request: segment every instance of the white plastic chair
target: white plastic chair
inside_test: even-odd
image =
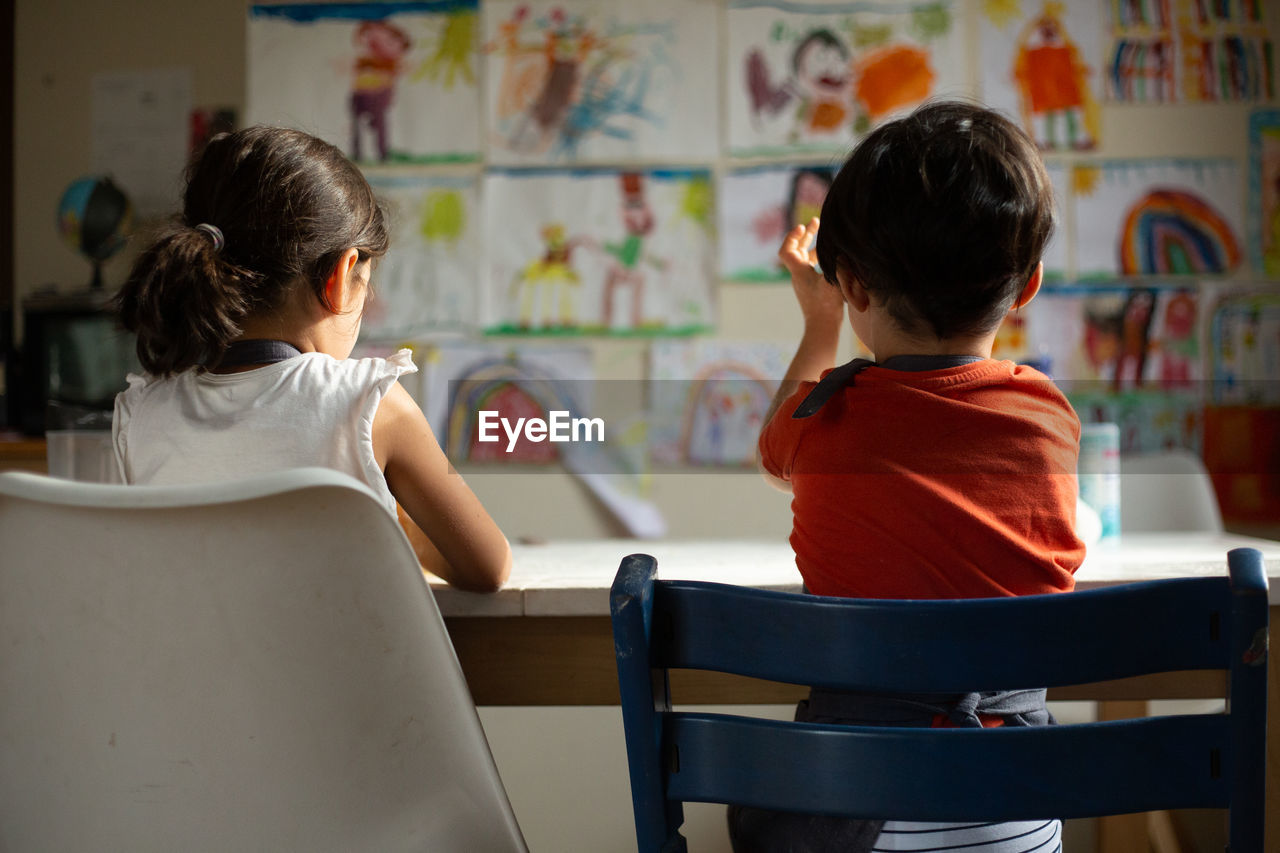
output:
[[[400,527],[362,484],[335,472],[308,468],[225,484],[171,487],[86,484],[10,472],[0,479],[0,850],[113,851],[522,851],[526,850],[437,606]]]
[[[1121,490],[1120,526],[1123,532],[1191,531],[1221,534],[1224,528],[1220,509],[1208,471],[1199,457],[1186,449],[1146,454],[1122,454],[1120,458]]]

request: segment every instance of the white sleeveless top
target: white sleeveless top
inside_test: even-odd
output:
[[[244,372],[219,374],[189,370],[168,378],[128,375],[129,387],[116,397],[113,425],[114,448],[124,482],[132,484],[172,484],[223,481],[276,470],[315,466],[339,470],[369,485],[393,515],[396,505],[373,453],[372,428],[374,415],[384,395],[399,376],[417,371],[406,348],[389,358],[339,359],[313,352]]]

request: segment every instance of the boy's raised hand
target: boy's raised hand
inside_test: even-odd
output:
[[[786,236],[778,253],[779,260],[789,272],[792,284],[806,324],[815,323],[833,325],[838,329],[842,321],[844,302],[839,289],[831,285],[816,268],[816,256],[811,247],[821,221],[815,217],[806,224],[797,224]]]

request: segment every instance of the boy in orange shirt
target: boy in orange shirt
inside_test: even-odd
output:
[[[829,189],[820,217],[793,229],[780,250],[804,317],[804,333],[759,440],[760,463],[768,479],[793,494],[793,546],[806,589],[813,594],[871,598],[967,598],[1069,591],[1085,548],[1074,533],[1079,420],[1064,396],[1038,371],[989,357],[1001,319],[1032,300],[1043,278],[1040,259],[1054,224],[1053,190],[1035,145],[1016,125],[993,112],[961,102],[929,104],[872,132],[852,153]],[[1053,849],[1061,829],[1054,820],[978,827],[915,824],[908,827],[733,808],[729,816],[736,851],[897,849],[888,836],[901,831],[930,849],[1003,850],[1001,839],[1036,840],[1013,849]],[[1042,692],[956,696],[873,697],[814,690],[796,718],[878,725],[1021,725],[1049,723]],[[851,328],[876,358],[833,367],[846,306]]]

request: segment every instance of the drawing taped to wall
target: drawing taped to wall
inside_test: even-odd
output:
[[[655,341],[650,350],[650,455],[656,465],[747,466],[754,464],[756,443],[771,402],[790,359],[790,348],[767,342],[698,341]]]
[[[710,4],[660,0],[624,5],[578,0],[533,3],[522,0],[493,0],[485,3],[487,75],[488,157],[491,162],[508,165],[601,162],[644,156],[645,160],[707,159],[715,156],[717,139],[716,68],[716,8]]]
[[[819,215],[835,171],[830,164],[767,166],[733,170],[724,175],[718,208],[719,220],[720,271],[722,278],[733,281],[756,282],[787,281],[787,273],[778,260],[777,252],[788,229]]]
[[[731,154],[742,155],[814,151],[847,151],[854,139],[878,124],[911,109],[933,95],[963,91],[966,82],[962,28],[950,0],[892,4],[866,2],[823,4],[750,0],[731,0],[728,15],[728,143]]]
[[[1078,278],[1095,278],[1122,275],[1222,275],[1235,270],[1241,261],[1244,205],[1238,164],[1228,159],[1107,161],[1072,168]]]
[[[1098,3],[1064,3],[1057,0],[1036,0],[1020,9],[1017,5],[985,2],[980,20],[982,92],[985,103],[1018,119],[1039,146],[1045,151],[1086,150],[1096,147],[1100,137],[1099,100],[1101,55],[1098,35],[1101,25]]]
[[[362,319],[361,338],[367,341],[410,338],[430,331],[475,329],[479,323],[481,256],[480,242],[479,183],[476,178],[437,175],[369,174],[368,179],[384,209],[390,228],[391,245],[387,254],[379,260],[372,274],[373,294]]]
[[[710,174],[707,170],[657,170],[622,172],[607,170],[489,170],[485,186],[486,243],[489,248],[484,323],[490,332],[566,334],[679,334],[706,329],[713,321],[714,268]]]
[[[582,417],[590,403],[589,394],[592,377],[591,354],[585,347],[518,347],[482,342],[443,342],[426,347],[423,356],[423,409],[450,461],[456,464],[479,461],[545,464],[560,460],[561,444],[546,441],[532,442],[521,436],[508,451],[508,437],[498,428],[499,442],[480,441],[480,411],[490,411],[514,424],[520,418],[548,418],[552,411],[570,412],[572,417]]]
[[[1222,294],[1214,304],[1209,324],[1210,375],[1213,391],[1213,402],[1217,405],[1280,406],[1280,383],[1275,380],[1280,374],[1280,295],[1246,289],[1241,292]]]
[[[247,123],[291,126],[314,134],[336,145],[360,164],[469,161],[479,159],[478,0],[431,0],[424,2],[321,3],[256,5],[248,9]]]
[[[1256,110],[1250,117],[1250,158],[1248,219],[1250,252],[1254,269],[1272,280],[1280,280],[1280,110]]]

